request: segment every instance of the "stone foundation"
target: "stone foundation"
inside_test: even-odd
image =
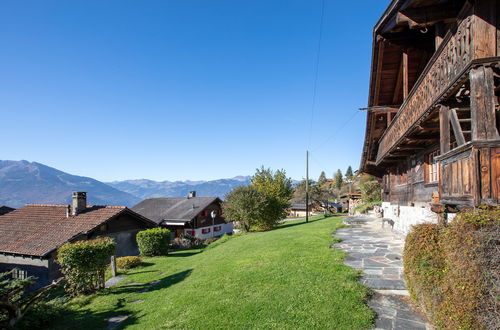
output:
[[[426,204],[411,206],[401,206],[387,202],[382,202],[383,216],[386,219],[391,219],[394,223],[393,229],[398,232],[405,235],[410,231],[412,226],[418,224],[426,222],[434,223],[438,223],[438,215],[430,210],[430,206]]]

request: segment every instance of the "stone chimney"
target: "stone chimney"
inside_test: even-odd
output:
[[[72,215],[76,215],[85,210],[87,206],[87,203],[86,192],[73,192],[72,195]]]
[[[190,191],[188,195],[188,199],[191,198],[197,197],[196,196],[196,191]]]

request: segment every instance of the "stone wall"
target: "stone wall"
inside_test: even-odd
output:
[[[401,206],[387,202],[383,202],[382,205],[384,219],[390,219],[394,221],[394,230],[405,235],[411,230],[411,226],[425,222],[438,223],[438,218],[437,214],[431,211],[427,203],[417,204],[414,206]]]

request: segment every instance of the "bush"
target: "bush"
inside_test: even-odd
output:
[[[206,247],[207,246],[218,240],[220,238],[215,237],[211,237],[213,238],[208,238],[203,241],[203,243]]]
[[[443,252],[440,246],[440,227],[436,224],[429,224],[425,223],[413,227],[413,230],[407,235],[404,250],[404,273],[409,293],[425,310],[429,311],[436,310],[441,303],[442,297],[442,292],[441,287],[445,266]]]
[[[412,232],[407,236],[404,255],[405,271],[405,276],[411,296],[426,312],[439,328],[448,329],[487,329],[494,328],[500,324],[500,313],[497,300],[500,293],[500,275],[498,271],[500,267],[500,253],[498,249],[500,242],[500,207],[494,208],[484,208],[461,213],[447,226],[431,225],[427,224],[415,226]]]
[[[369,210],[372,210],[375,205],[379,205],[382,203],[379,201],[373,201],[371,202],[367,202],[360,204],[353,209],[357,212],[364,213],[365,213]]]
[[[202,246],[202,242],[200,238],[196,238],[186,233],[181,233],[180,237],[176,237],[173,241],[171,247],[175,249],[189,249]]]
[[[116,259],[116,265],[118,269],[125,269],[123,270],[134,268],[138,266],[142,263],[142,258],[138,256],[128,256],[124,257],[121,257]]]
[[[61,272],[66,276],[69,292],[73,294],[85,293],[104,288],[105,280],[105,271],[107,266],[110,262],[110,258],[115,252],[116,245],[112,238],[107,237],[91,240],[81,241],[74,243],[66,243],[58,249],[57,261],[61,266]]]
[[[167,254],[170,241],[170,231],[167,229],[159,227],[140,231],[137,235],[137,241],[141,256],[158,256]]]

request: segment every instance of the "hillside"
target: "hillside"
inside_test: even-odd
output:
[[[196,191],[198,196],[218,196],[222,198],[234,188],[242,185],[246,185],[250,183],[250,176],[239,176],[233,178],[208,181],[163,181],[161,182],[145,179],[107,182],[107,184],[115,188],[143,199],[155,197],[172,197],[187,196],[189,191]]]
[[[168,256],[146,258],[143,266],[119,273],[125,279],[116,286],[102,293],[77,297],[68,303],[54,323],[46,327],[53,329],[111,329],[108,319],[119,316],[127,316],[119,328],[128,329],[342,329],[372,329],[373,313],[365,303],[369,291],[358,280],[358,272],[343,264],[344,252],[330,247],[334,241],[332,234],[342,223],[342,218],[326,218],[305,224],[303,220],[285,224],[276,230],[239,235],[224,238],[203,250],[185,250],[169,252]]]
[[[88,203],[96,205],[119,205],[132,206],[140,201],[140,199],[126,192],[121,191],[94,179],[87,177],[72,175],[42,164],[36,162],[20,161],[0,160],[0,205],[7,205],[13,207],[19,207],[29,203],[66,204],[70,203],[72,191],[86,191],[88,194]]]

